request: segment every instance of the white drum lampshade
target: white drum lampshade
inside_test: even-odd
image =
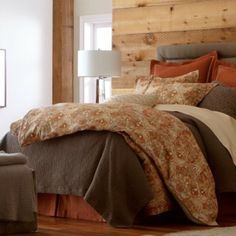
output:
[[[96,50],[82,50],[78,51],[78,76],[83,77],[98,77],[102,78],[109,77],[113,77],[120,76],[121,72],[121,67],[120,52],[116,51]]]

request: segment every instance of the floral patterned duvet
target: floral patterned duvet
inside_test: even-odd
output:
[[[130,146],[138,155],[141,161],[143,168],[151,187],[154,196],[146,208],[149,214],[156,214],[164,212],[171,209],[172,205],[170,193],[174,196],[188,217],[193,221],[200,224],[215,225],[218,210],[215,189],[214,179],[206,161],[191,132],[180,120],[168,113],[156,110],[152,108],[135,104],[87,104],[65,103],[47,107],[34,109],[27,113],[23,119],[12,124],[11,128],[11,132],[18,136],[19,143],[23,146],[36,142],[45,140],[69,134],[84,130],[106,130],[117,132],[122,135]]]

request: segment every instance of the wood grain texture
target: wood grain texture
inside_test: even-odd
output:
[[[64,102],[73,102],[73,49],[74,22],[74,0],[53,0],[53,103]]]
[[[125,61],[126,62],[122,62],[122,69],[121,71],[122,77],[118,79],[113,79],[112,82],[113,88],[134,88],[135,84],[135,79],[136,81],[137,76],[142,75],[148,75],[150,70],[149,68],[150,62],[148,61],[137,61],[133,62]]]
[[[126,91],[130,88],[133,88],[136,76],[149,74],[150,59],[156,59],[156,50],[158,46],[165,45],[193,43],[218,42],[231,42],[236,41],[236,0],[197,0],[130,0],[113,0],[113,48],[121,51],[122,67],[122,74],[120,80],[112,80],[113,89],[116,90],[114,93]]]
[[[108,236],[127,236],[150,235],[160,236],[166,234],[164,233],[176,232],[184,230],[202,230],[210,227],[196,225],[176,215],[175,217],[153,218],[144,224],[135,225],[131,228],[115,228],[110,226],[105,223],[100,223],[85,221],[79,221],[60,218],[48,217],[44,217],[40,216],[38,220],[39,225],[38,228],[37,236],[72,236],[76,235],[91,236],[99,236],[103,235]],[[235,212],[236,206],[235,202],[236,198],[235,194],[231,195],[226,194],[229,196],[224,196],[224,205],[221,199],[219,199],[220,213],[218,219],[219,226],[223,227],[228,226],[236,226],[236,216]],[[30,236],[35,236],[35,232],[31,234],[24,234]]]
[[[113,89],[112,92],[112,96],[120,95],[127,94],[131,94],[135,92],[135,89],[134,88],[122,89],[118,89],[120,88],[116,89]]]
[[[212,0],[210,1],[201,1],[193,2],[185,1],[184,3],[175,5],[169,4],[150,7],[138,7],[118,9],[113,11],[113,35],[146,33],[155,32],[164,32],[209,29],[231,27],[235,26],[236,18],[235,10],[236,10],[236,0]]]
[[[145,60],[145,61],[150,60],[156,57],[156,49],[158,46],[165,45],[177,44],[192,43],[219,42],[223,42],[225,41],[232,42],[236,40],[236,28],[225,28],[221,29],[213,29],[205,30],[187,31],[159,32],[136,34],[121,35],[113,36],[113,48],[121,51],[122,61],[129,61],[129,62]]]
[[[172,4],[180,4],[186,2],[186,0],[127,0],[113,0],[113,9],[125,8],[134,7],[143,7],[159,5]],[[207,0],[188,0],[188,2],[205,1]]]

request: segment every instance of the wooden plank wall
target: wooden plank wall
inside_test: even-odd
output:
[[[156,57],[156,48],[161,45],[207,42],[236,41],[236,0],[113,0],[113,48],[121,51],[122,59],[122,75],[120,79],[113,79],[113,94],[131,92],[130,88],[134,88],[134,83],[137,75],[148,75],[150,60]]]

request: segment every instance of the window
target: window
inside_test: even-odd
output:
[[[112,50],[112,18],[110,13],[106,15],[102,15],[84,16],[80,17],[80,49],[89,50],[98,50],[96,49],[105,50]],[[80,102],[88,103],[95,102],[96,92],[96,82],[95,78],[80,78]],[[100,96],[99,100],[101,101],[105,100],[111,96],[111,78],[107,78],[100,81],[100,90],[99,92]]]

